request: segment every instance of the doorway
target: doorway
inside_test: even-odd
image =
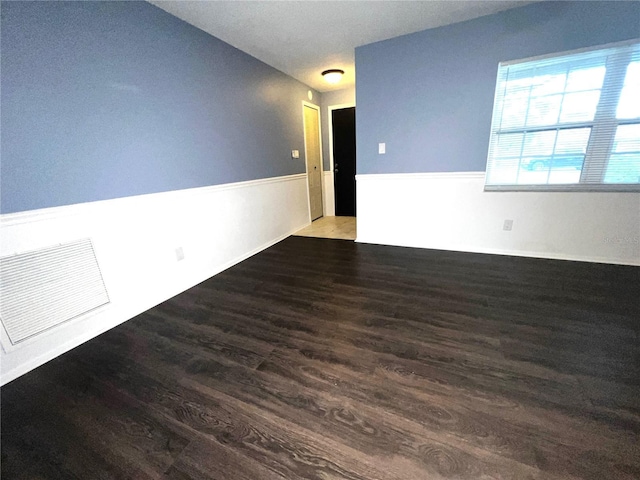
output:
[[[322,185],[322,163],[320,145],[320,129],[319,125],[320,111],[318,106],[303,102],[304,122],[305,154],[308,186],[310,219],[312,221],[323,216]]]
[[[335,216],[356,216],[356,142],[355,119],[355,107],[348,107],[331,110],[333,163],[334,175],[335,209]]]

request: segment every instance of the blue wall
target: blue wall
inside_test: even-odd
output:
[[[606,2],[547,2],[533,4],[473,20],[417,33],[356,48],[357,153],[357,169],[359,174],[388,173],[485,171],[497,68],[500,62],[625,40],[640,36],[640,2]],[[386,142],[386,155],[377,155],[377,142]]]
[[[304,158],[291,160],[290,149],[304,150],[301,100],[307,99],[308,87],[248,55],[145,2],[2,2],[1,46],[1,211],[5,213],[305,172]]]

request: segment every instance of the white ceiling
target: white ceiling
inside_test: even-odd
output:
[[[148,0],[153,4],[295,78],[321,92],[343,88],[355,84],[355,47],[426,29],[476,18],[527,3],[519,0],[427,1],[315,1],[311,0],[295,1],[264,0],[260,1],[174,1]],[[330,68],[339,68],[345,71],[343,81],[335,86],[328,85],[321,77],[321,71]]]

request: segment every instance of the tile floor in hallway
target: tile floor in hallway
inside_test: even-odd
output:
[[[295,233],[296,236],[339,239],[352,240],[356,240],[356,217],[340,216],[326,216],[318,219],[308,226]]]

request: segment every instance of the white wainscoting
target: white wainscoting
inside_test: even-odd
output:
[[[335,216],[335,203],[334,180],[334,176],[333,171],[323,171],[323,194],[324,212],[324,216]]]
[[[2,348],[0,384],[4,384],[84,342],[195,285],[277,242],[310,223],[305,174],[296,175],[132,197],[4,215],[0,216],[0,256],[17,254],[83,238],[91,238],[111,303],[83,317],[67,322],[11,348]],[[178,261],[176,251],[182,249],[185,259]]]
[[[484,172],[462,173],[402,174],[377,174],[357,175],[357,192],[358,242],[448,250],[632,265],[640,265],[640,193],[570,192],[483,192]],[[513,220],[512,231],[504,231],[503,226],[506,219]]]

